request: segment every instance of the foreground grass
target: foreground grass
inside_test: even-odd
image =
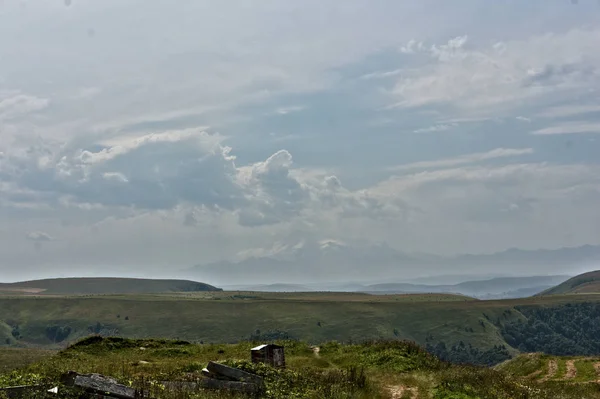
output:
[[[200,372],[210,360],[219,361],[262,375],[266,382],[265,398],[353,398],[357,399],[378,398],[493,399],[600,398],[600,390],[595,383],[569,383],[562,381],[532,381],[524,377],[543,365],[546,358],[536,355],[506,363],[498,368],[506,371],[481,368],[449,365],[440,361],[415,344],[402,341],[378,341],[349,345],[332,342],[322,345],[317,354],[309,344],[293,341],[280,342],[285,345],[287,368],[282,370],[249,363],[249,350],[255,343],[247,342],[229,345],[202,345],[179,341],[90,337],[50,357],[43,358],[30,365],[0,375],[0,386],[42,382],[55,384],[63,372],[73,370],[83,373],[95,372],[114,377],[124,384],[145,388],[156,398],[236,398],[241,397],[217,392],[184,391],[169,392],[161,388],[161,381],[193,381],[200,377]],[[586,364],[586,374],[591,372]]]
[[[15,369],[21,368],[49,357],[57,353],[54,351],[38,349],[18,348],[6,348],[4,349],[0,349],[0,374],[6,373]]]

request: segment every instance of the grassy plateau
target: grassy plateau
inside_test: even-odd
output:
[[[510,300],[485,301],[473,300],[467,297],[442,294],[392,295],[373,295],[353,293],[270,293],[244,292],[200,292],[185,293],[122,295],[74,295],[70,296],[40,295],[0,296],[0,346],[23,347],[43,347],[49,349],[59,349],[76,340],[94,333],[132,338],[158,337],[208,343],[232,343],[253,337],[294,338],[314,344],[334,340],[341,342],[359,341],[367,339],[407,339],[424,345],[429,338],[451,344],[461,341],[483,349],[506,344],[494,323],[498,320],[507,321],[524,318],[514,307],[518,305],[555,306],[562,304],[588,301],[599,302],[598,295],[567,295]]]

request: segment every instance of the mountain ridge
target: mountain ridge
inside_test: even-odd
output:
[[[224,286],[225,290],[253,291],[264,292],[303,292],[320,291],[341,292],[345,291],[367,293],[376,295],[387,294],[417,294],[421,293],[438,294],[456,294],[469,296],[480,299],[505,299],[532,296],[563,282],[571,277],[566,275],[549,276],[505,277],[483,280],[467,281],[455,284],[418,284],[401,282],[397,283],[362,284],[343,284],[326,286],[322,285],[318,286],[307,284],[303,285],[282,283],[278,284],[250,285]]]
[[[416,278],[415,271],[424,274],[431,274],[447,273],[450,268],[460,273],[474,275],[482,273],[482,266],[501,268],[510,277],[523,274],[523,270],[529,270],[528,276],[537,275],[560,274],[568,268],[589,268],[596,264],[600,265],[600,245],[588,245],[550,249],[527,250],[514,248],[490,254],[466,254],[445,258],[437,256],[413,255],[398,251],[386,245],[354,246],[337,244],[333,247],[316,244],[288,245],[279,246],[276,252],[259,256],[254,256],[238,261],[222,261],[195,266],[180,271],[188,277],[230,285],[239,284],[276,284],[290,282],[297,284],[304,284],[319,281],[340,281],[341,277],[346,281],[364,281],[366,273],[370,280],[393,281],[406,281]]]

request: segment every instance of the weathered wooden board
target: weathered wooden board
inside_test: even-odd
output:
[[[210,378],[218,379],[223,380],[231,381],[232,379],[222,375],[210,372],[207,368],[204,368],[201,372],[203,376]]]
[[[221,375],[237,381],[251,383],[259,385],[263,385],[263,379],[257,375],[246,372],[245,371],[227,366],[212,361],[208,363],[207,370],[214,374]]]
[[[71,371],[63,376],[62,380],[65,385],[80,388],[88,392],[110,397],[122,399],[136,399],[136,389],[117,383],[115,379],[98,374],[81,374]]]

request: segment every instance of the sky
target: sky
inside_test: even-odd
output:
[[[136,274],[162,272],[209,262],[239,260],[298,242],[329,240],[362,246],[385,244],[399,251],[449,256],[462,253],[490,253],[516,247],[530,249],[600,244],[600,1],[522,0],[319,1],[87,0],[0,0],[0,278],[88,274]]]

